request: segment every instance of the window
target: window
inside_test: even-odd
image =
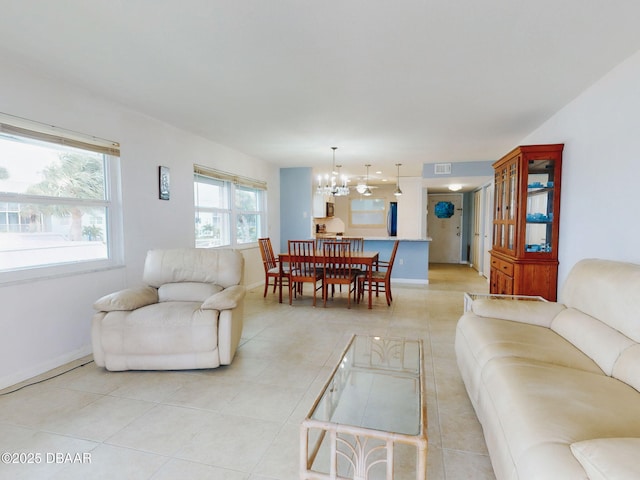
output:
[[[241,177],[195,165],[194,170],[195,239],[195,247],[203,247],[238,246],[256,243],[259,237],[264,236],[265,226],[266,183]]]
[[[119,213],[114,211],[113,198],[118,189],[116,180],[119,155],[118,144],[3,115],[0,119],[0,281],[7,282],[23,279],[90,269],[112,264],[119,250],[114,243],[114,230]],[[121,238],[119,231],[116,237]]]
[[[385,220],[385,200],[381,198],[374,198],[368,197],[366,198],[359,198],[351,199],[350,206],[350,222],[351,226],[364,227],[383,227],[386,225]]]

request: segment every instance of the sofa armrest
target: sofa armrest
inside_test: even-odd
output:
[[[234,285],[208,297],[203,303],[201,307],[202,309],[223,310],[235,309],[242,300],[243,300],[246,293],[246,288],[241,285]]]
[[[506,299],[484,298],[474,300],[471,307],[474,314],[483,317],[488,317],[506,320],[509,320],[541,326],[550,327],[553,320],[560,312],[566,308],[563,304],[552,302],[522,301]]]
[[[106,312],[115,311],[130,311],[148,305],[153,304],[158,302],[158,293],[156,288],[147,286],[121,290],[102,297],[93,304],[93,308],[98,311]]]

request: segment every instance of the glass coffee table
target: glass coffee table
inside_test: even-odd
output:
[[[365,480],[406,478],[408,464],[411,471],[411,477],[420,480],[426,479],[427,436],[426,431],[426,407],[423,365],[424,359],[422,340],[353,335],[339,361],[301,426],[300,439],[300,480],[340,480],[344,479]]]
[[[471,310],[473,301],[477,299],[486,298],[499,299],[503,300],[524,301],[536,301],[547,302],[547,300],[540,296],[516,295],[500,294],[496,294],[474,293],[464,292],[464,312],[467,312]]]

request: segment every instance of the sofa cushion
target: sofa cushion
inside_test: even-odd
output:
[[[615,364],[612,374],[612,376],[628,384],[640,392],[640,344],[636,344],[622,352]]]
[[[630,437],[640,432],[640,405],[637,392],[626,384],[605,375],[519,358],[496,358],[486,364],[482,375],[483,381],[478,410],[479,419],[493,418],[492,425],[497,425],[504,440],[495,444],[506,446],[520,479],[539,478],[577,478],[572,472],[578,464],[570,452],[570,444],[577,442],[609,435],[619,437]],[[489,446],[491,455],[498,454]]]
[[[600,368],[587,356],[575,348],[567,341],[548,328],[524,323],[481,317],[469,312],[458,320],[455,341],[455,348],[457,360],[468,393],[475,408],[481,395],[482,371],[486,364],[493,359],[507,357],[526,358],[552,365],[559,365],[601,374]]]
[[[118,311],[110,312],[103,318],[100,326],[102,347],[104,351],[114,354],[154,355],[165,355],[211,351],[217,349],[218,337],[218,312],[214,310],[200,310],[201,302],[164,302],[146,306],[130,312]]]
[[[119,311],[129,311],[158,302],[158,293],[156,289],[152,287],[145,286],[143,287],[131,288],[119,291],[102,297],[93,304],[95,310],[104,312]]]
[[[640,463],[638,456],[640,449],[640,438],[600,438],[573,443],[571,449],[574,455],[582,465],[591,480],[636,480],[640,478]]]
[[[222,291],[222,287],[214,284],[197,282],[181,282],[177,283],[168,283],[163,285],[158,288],[158,302],[175,301],[203,302],[212,295]]]
[[[561,294],[562,302],[569,307],[579,310],[592,317],[596,318],[635,341],[640,343],[640,303],[638,299],[638,292],[640,288],[640,266],[628,263],[596,259],[585,259],[575,264],[572,268],[563,287]]]
[[[146,284],[157,287],[167,283],[190,282],[214,283],[226,288],[240,283],[242,277],[244,260],[242,254],[231,249],[183,248],[179,249],[155,250],[148,251],[145,263],[143,277]]]
[[[486,363],[496,357],[520,357],[551,364],[564,366],[601,374],[601,369],[586,355],[577,349],[569,342],[548,328],[514,321],[507,321],[494,318],[480,317],[472,313],[467,313],[461,317],[457,325],[456,342],[464,342],[474,360],[474,368],[479,374]]]
[[[612,375],[615,364],[623,351],[636,344],[632,340],[598,319],[592,317],[573,308],[568,308],[560,313],[554,320],[551,326],[552,330],[562,336],[595,361],[602,370],[608,375]]]

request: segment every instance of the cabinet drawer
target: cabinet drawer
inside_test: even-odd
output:
[[[513,264],[502,261],[500,263],[500,270],[505,274],[511,277],[513,276],[514,272],[514,266]]]
[[[491,258],[491,266],[497,270],[508,276],[512,277],[514,272],[514,268],[513,264],[512,264],[495,258]]]

